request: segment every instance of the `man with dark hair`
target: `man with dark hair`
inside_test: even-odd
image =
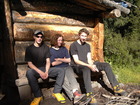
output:
[[[48,78],[49,77],[57,77],[56,80],[56,84],[55,82],[53,94],[57,100],[61,103],[65,103],[65,99],[60,92],[61,92],[62,88],[63,81],[64,79],[65,71],[62,69],[56,68],[54,67],[50,68],[50,51],[48,46],[43,43],[44,33],[42,31],[38,30],[37,29],[34,33],[33,37],[34,39],[34,44],[33,44],[26,48],[25,59],[26,62],[27,60],[27,63],[30,69],[27,71],[26,75],[35,98],[34,99],[31,103],[30,105],[39,105],[40,101],[43,99],[43,95],[39,87],[38,82],[38,78],[40,78],[40,76],[43,80]]]
[[[94,72],[98,72],[104,70],[106,73],[111,85],[112,85],[113,89],[115,94],[124,95],[127,93],[124,90],[120,89],[118,85],[119,85],[119,84],[114,75],[112,71],[112,69],[108,63],[101,62],[95,61],[94,63],[91,56],[91,52],[90,45],[87,43],[86,42],[87,36],[89,35],[89,31],[86,29],[84,28],[79,31],[79,39],[71,44],[70,49],[70,53],[72,60],[72,64],[71,62],[72,67],[77,71],[75,72],[81,73],[83,74],[83,78],[84,82],[87,95],[88,96],[92,98],[91,103],[90,101],[90,105],[97,105],[97,101],[96,100],[93,96],[93,92],[91,84],[91,71]]]

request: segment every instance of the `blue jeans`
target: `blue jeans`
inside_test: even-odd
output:
[[[64,80],[65,72],[65,70],[61,68],[52,67],[50,68],[48,73],[49,77],[56,77],[56,81],[54,87],[54,91],[52,92],[56,93],[60,93],[62,89],[62,85]],[[39,87],[38,82],[38,78],[40,78],[39,72],[38,74],[35,70],[31,69],[29,69],[26,74],[27,78],[29,82],[29,84],[35,97],[41,97],[42,95],[42,93]],[[45,71],[45,67],[40,67],[39,69],[43,71],[44,73]]]

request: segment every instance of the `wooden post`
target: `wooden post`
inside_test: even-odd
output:
[[[99,34],[98,47],[98,55],[99,61],[104,62],[103,50],[104,38],[104,25],[100,20],[99,22]]]
[[[11,14],[9,2],[9,0],[3,0],[3,12],[2,10],[3,19],[2,17],[3,22],[2,20],[3,26],[3,45],[4,55],[3,53],[4,57],[4,78],[3,78],[5,82],[5,100],[2,100],[7,102],[4,102],[8,105],[9,104],[13,104],[18,105],[19,103],[19,95],[18,90],[15,84],[15,80],[17,77],[17,72],[15,66],[14,56],[13,45],[13,34],[12,29]]]
[[[13,39],[12,25],[11,18],[11,13],[9,4],[9,0],[4,0],[4,4],[5,12],[4,10],[5,14],[5,29],[3,37],[4,41],[4,57],[5,69],[6,71],[9,75],[9,80],[12,81],[10,80],[15,80],[17,77],[15,65],[14,57],[13,42],[14,44]]]
[[[93,58],[95,60],[99,60],[100,62],[104,62],[103,52],[103,48],[104,36],[104,25],[99,18],[96,18],[95,21],[94,34],[92,38],[93,42],[94,43],[92,43],[94,47]]]

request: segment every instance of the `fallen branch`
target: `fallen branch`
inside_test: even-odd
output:
[[[104,105],[133,105],[131,104],[135,105],[139,105],[140,104],[139,97],[134,96],[136,97],[133,96],[132,98],[132,95],[137,94],[139,94],[140,92],[139,90],[136,90],[132,92],[126,96],[113,96],[102,94],[103,97],[110,99],[110,101],[109,101]]]
[[[131,94],[134,94],[139,93],[140,95],[140,90],[135,90],[133,91],[126,96],[129,97],[133,95]]]

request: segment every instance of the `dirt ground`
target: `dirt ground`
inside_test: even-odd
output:
[[[132,93],[134,91],[138,91],[137,93],[133,94],[133,96],[131,95],[132,98],[137,99],[137,101],[135,100],[130,100],[128,99],[122,100],[126,102],[124,103],[126,104],[122,103],[117,103],[116,101],[113,103],[114,100],[112,100],[103,96],[105,93],[105,95],[114,96],[112,90],[109,88],[102,88],[104,87],[98,88],[94,88],[93,91],[94,89],[95,98],[97,99],[98,103],[98,105],[136,105],[140,105],[140,85],[132,84],[124,84],[126,85],[122,85],[122,88],[126,90],[128,94]],[[52,90],[52,89],[46,91],[46,89],[42,89],[44,95],[44,99],[42,103],[39,105],[73,105],[72,101],[69,100],[66,96],[65,94],[66,102],[67,103],[63,104],[59,103],[58,101],[51,96]],[[30,102],[33,100],[31,99],[27,100],[21,101],[20,105],[30,105]],[[120,101],[122,99],[120,98],[118,99],[116,99]],[[131,103],[127,102],[126,101],[129,101],[128,100],[132,102],[129,102]],[[132,101],[135,101],[135,104],[133,102]],[[108,103],[111,102],[110,104]],[[49,91],[51,92],[48,92]]]

